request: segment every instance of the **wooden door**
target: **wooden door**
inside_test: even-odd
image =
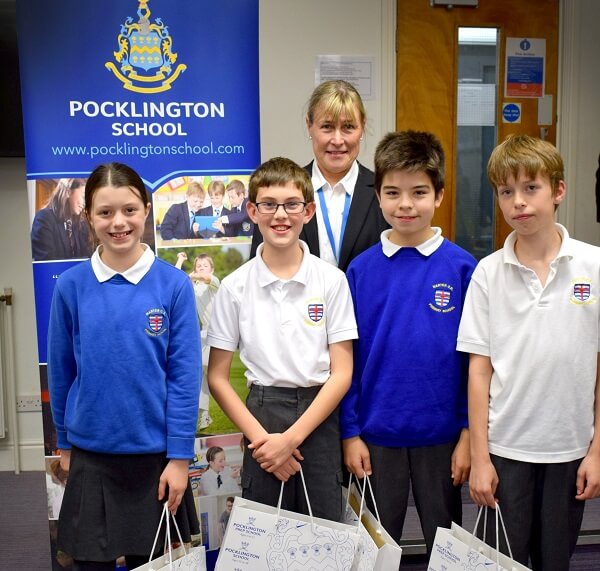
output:
[[[556,106],[558,63],[558,28],[559,0],[479,0],[478,7],[432,7],[429,0],[397,0],[397,130],[414,129],[431,131],[441,139],[447,155],[445,198],[434,219],[434,224],[442,227],[443,234],[450,239],[455,240],[457,193],[461,192],[460,183],[457,187],[457,157],[458,29],[462,27],[494,28],[498,30],[495,109],[496,137],[491,146],[513,133],[524,133],[539,137],[538,98],[512,98],[504,96],[504,85],[506,38],[533,38],[546,40],[545,75],[545,95],[552,95],[552,124],[546,127],[545,139],[556,143]],[[500,248],[510,229],[495,206],[493,226],[493,249]],[[505,123],[502,119],[502,103],[515,102],[521,105],[520,123]],[[490,199],[482,187],[481,201]],[[490,206],[493,215],[494,207]]]

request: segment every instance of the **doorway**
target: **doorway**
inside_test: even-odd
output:
[[[501,247],[511,229],[499,215],[485,169],[492,148],[512,132],[544,137],[552,143],[556,141],[556,103],[558,68],[558,32],[559,0],[479,0],[477,7],[461,6],[433,6],[433,0],[397,0],[397,68],[396,129],[429,130],[439,137],[446,152],[446,183],[444,200],[432,222],[442,228],[443,235],[467,249],[478,259]],[[525,89],[516,95],[505,87],[506,55],[510,56],[516,41],[537,45],[537,40],[544,40],[545,51],[541,69],[542,93],[530,93]],[[507,111],[518,109],[518,118]]]

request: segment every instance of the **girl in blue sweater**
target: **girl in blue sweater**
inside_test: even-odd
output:
[[[192,286],[185,273],[156,258],[150,248],[141,241],[151,202],[140,176],[124,164],[112,163],[95,168],[85,187],[85,212],[98,244],[92,258],[62,273],[56,283],[51,310],[48,340],[48,374],[52,408],[63,469],[70,472],[59,519],[58,547],[73,557],[75,571],[114,569],[117,556],[126,555],[129,569],[148,561],[164,501],[177,517],[185,541],[199,529],[188,479],[188,462],[193,456],[201,366],[199,330]]]

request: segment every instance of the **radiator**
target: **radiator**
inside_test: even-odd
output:
[[[16,386],[14,362],[13,317],[12,309],[13,297],[11,288],[4,288],[4,294],[0,296],[0,426],[0,438],[5,438],[10,434],[13,446],[15,474],[20,472],[19,446],[19,439],[16,403]]]

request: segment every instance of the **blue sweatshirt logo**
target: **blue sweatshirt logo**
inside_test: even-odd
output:
[[[155,308],[146,312],[147,323],[148,325],[145,329],[146,333],[151,336],[157,336],[161,335],[166,332],[166,322],[165,318],[166,314],[166,310]]]
[[[433,303],[429,302],[429,308],[439,313],[448,313],[454,310],[456,307],[453,303],[453,297],[452,293],[454,289],[452,285],[445,283],[437,283],[432,286],[434,291],[434,296]]]

